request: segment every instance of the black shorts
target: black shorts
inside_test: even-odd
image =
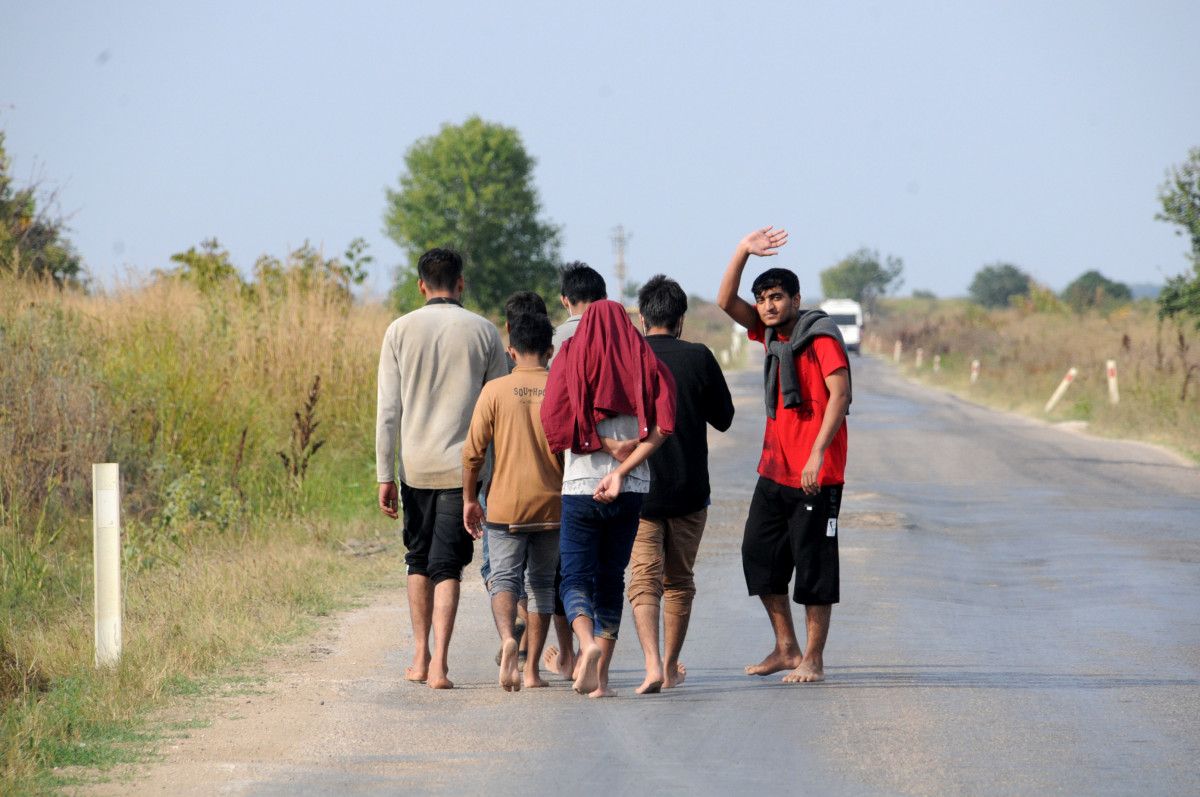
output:
[[[761,476],[756,486],[747,518],[742,546],[742,561],[749,595],[786,595],[793,573],[796,577],[792,596],[796,603],[812,606],[839,603],[838,518],[843,487],[839,485],[822,487],[816,495],[806,495],[801,489],[784,486]]]
[[[463,502],[462,489],[433,489],[415,488],[400,482],[400,496],[403,512],[403,539],[407,552],[405,558],[408,574],[427,576],[435,584],[448,579],[461,580],[463,568],[471,561],[473,554],[473,540],[463,526]]]

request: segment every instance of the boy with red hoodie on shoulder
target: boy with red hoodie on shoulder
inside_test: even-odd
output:
[[[560,549],[562,578],[561,593],[566,615],[582,646],[573,689],[595,698],[615,696],[608,683],[608,671],[617,639],[623,606],[624,576],[636,535],[642,502],[651,482],[647,459],[674,430],[675,386],[671,372],[659,361],[632,323],[623,305],[609,300],[594,301],[584,313],[575,332],[552,363],[540,416],[551,451],[564,452]],[[622,441],[637,441],[631,452],[621,459],[608,452]]]

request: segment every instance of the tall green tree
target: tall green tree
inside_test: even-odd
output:
[[[1160,186],[1159,195],[1162,210],[1155,218],[1180,226],[1179,234],[1190,238],[1191,250],[1188,256],[1192,264],[1191,274],[1183,273],[1168,279],[1158,298],[1160,323],[1169,320],[1176,326],[1177,352],[1182,372],[1181,401],[1186,400],[1190,382],[1195,374],[1200,371],[1200,362],[1191,362],[1190,351],[1194,343],[1185,331],[1186,322],[1190,321],[1195,328],[1200,329],[1200,147],[1194,147],[1189,152],[1187,160],[1169,171],[1167,180]]]
[[[551,296],[556,290],[560,228],[538,217],[542,209],[533,178],[534,159],[527,153],[517,130],[474,117],[459,125],[444,125],[437,134],[416,141],[405,155],[405,172],[400,176],[398,190],[388,190],[385,217],[386,233],[406,251],[407,263],[401,268],[392,296],[401,311],[418,305],[416,262],[429,247],[452,247],[464,255],[468,303],[486,312],[499,312],[507,296],[517,290],[532,290]]]
[[[1169,170],[1167,180],[1159,187],[1159,199],[1162,209],[1154,218],[1180,226],[1177,234],[1190,238],[1190,257],[1195,265],[1200,266],[1200,147],[1193,147],[1189,152],[1188,157],[1183,163]]]
[[[0,269],[18,274],[51,279],[59,286],[83,283],[81,259],[65,236],[65,223],[44,208],[39,209],[37,185],[16,188],[9,172],[10,163],[4,145],[5,134],[0,130]]]
[[[1132,293],[1128,285],[1108,279],[1096,270],[1090,270],[1081,275],[1069,284],[1062,293],[1062,300],[1078,311],[1094,308],[1110,307],[1115,304],[1132,301]]]
[[[901,258],[889,255],[882,260],[878,251],[863,247],[819,274],[823,293],[826,298],[843,298],[856,300],[869,308],[873,307],[876,299],[889,291],[900,287],[903,281],[902,277],[903,265]]]
[[[1012,264],[996,263],[982,268],[975,275],[969,287],[969,294],[974,301],[986,307],[1006,307],[1014,297],[1025,296],[1030,293],[1032,277]]]

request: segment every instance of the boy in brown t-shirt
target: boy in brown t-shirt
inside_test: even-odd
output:
[[[539,661],[554,607],[554,585],[559,553],[559,527],[561,507],[562,461],[549,449],[539,416],[548,374],[546,365],[553,353],[553,329],[546,315],[524,314],[510,320],[508,352],[517,365],[511,374],[486,384],[476,404],[463,450],[463,524],[474,539],[487,533],[491,571],[489,588],[496,626],[502,642],[499,683],[507,692],[547,685],[539,673]],[[529,600],[528,651],[523,676],[518,671],[518,644],[515,634],[516,605],[527,575]],[[478,481],[489,443],[494,448],[494,464],[486,517],[476,495]]]

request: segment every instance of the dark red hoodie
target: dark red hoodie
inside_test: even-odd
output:
[[[673,433],[675,414],[675,384],[671,373],[657,357],[631,322],[624,307],[615,301],[601,300],[591,304],[584,313],[573,336],[566,341],[553,361],[541,410],[541,417],[547,440],[552,451],[559,452],[569,449],[578,454],[588,454],[603,450],[595,427],[599,421],[618,415],[632,415],[638,419],[639,438],[644,440],[655,425],[667,434]]]

